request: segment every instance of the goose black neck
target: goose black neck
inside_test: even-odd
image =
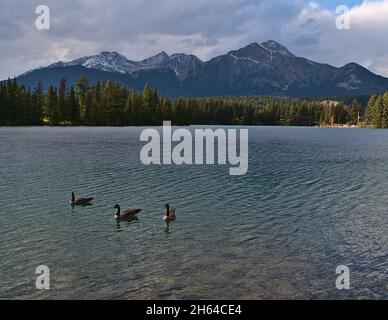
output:
[[[117,210],[116,216],[120,216],[120,205],[119,207],[118,205]]]
[[[73,192],[71,195],[71,201],[74,201],[75,200],[75,196]]]

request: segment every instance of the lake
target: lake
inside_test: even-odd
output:
[[[143,144],[138,139],[143,128],[79,127],[70,128],[28,127],[24,128],[0,128],[0,299],[273,299],[309,299],[388,298],[388,130],[350,129],[328,129],[289,127],[249,127],[249,170],[245,176],[229,176],[229,165],[183,165],[144,166],[140,161],[139,153]],[[137,220],[117,223],[113,218],[115,203],[123,208],[138,207],[143,209]],[[350,270],[350,290],[338,290],[335,285],[337,276],[335,272],[338,265],[347,265]],[[50,290],[37,290],[35,268],[46,264],[50,269]],[[93,206],[71,207],[69,201],[72,190],[79,196],[94,196]],[[161,220],[166,202],[177,208],[177,219],[168,226]]]

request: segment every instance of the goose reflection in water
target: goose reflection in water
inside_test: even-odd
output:
[[[131,218],[123,220],[114,220],[116,221],[115,226],[116,232],[121,232],[125,230],[125,228],[126,228],[132,225],[139,223],[139,221],[138,217],[134,217],[132,218]]]

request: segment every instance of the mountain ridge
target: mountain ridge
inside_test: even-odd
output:
[[[68,62],[58,62],[51,65],[26,72],[17,78],[19,82],[32,87],[36,81],[41,80],[45,86],[52,84],[56,85],[63,76],[71,71],[75,74],[67,79],[70,85],[74,85],[74,79],[82,75],[89,74],[91,82],[114,80],[133,88],[140,89],[147,83],[152,86],[157,88],[161,94],[172,96],[260,95],[297,96],[326,96],[371,94],[388,90],[388,79],[373,73],[369,70],[353,62],[348,63],[341,67],[337,67],[296,56],[281,44],[273,40],[269,40],[259,44],[255,42],[236,50],[232,50],[222,55],[217,56],[205,62],[191,54],[177,53],[168,55],[164,50],[153,56],[139,61],[131,60],[117,52],[104,51],[96,55],[78,58]]]

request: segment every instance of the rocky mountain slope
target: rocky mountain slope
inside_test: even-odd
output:
[[[175,54],[169,55],[163,52],[141,61],[133,61],[116,52],[102,52],[94,56],[88,56],[68,62],[59,62],[46,67],[29,71],[18,77],[18,81],[33,88],[39,78],[47,89],[49,84],[57,85],[61,78],[66,78],[70,85],[74,84],[75,80],[84,75],[92,82],[114,80],[136,89],[141,90],[146,83],[157,88],[161,94],[172,96],[256,95],[299,96],[325,96],[369,94],[388,90],[388,79],[375,74],[355,63],[350,63],[340,68],[315,62],[302,57],[295,56],[284,46],[274,41],[270,40],[260,44],[254,43],[240,49],[234,50],[205,62],[193,55],[181,54]]]

